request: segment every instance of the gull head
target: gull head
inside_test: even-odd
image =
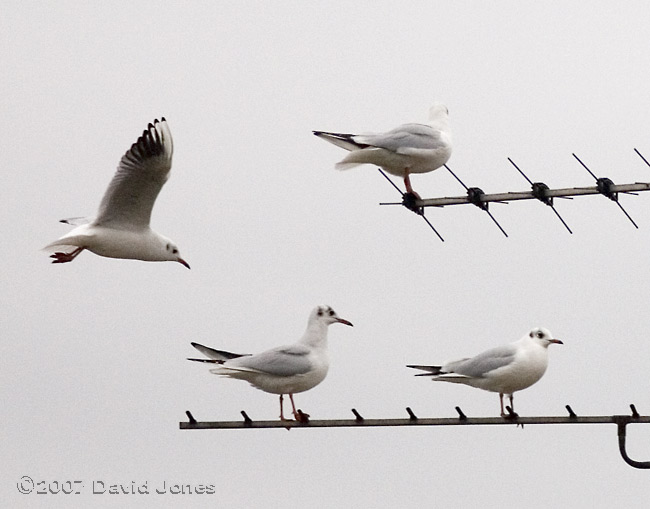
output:
[[[186,267],[186,268],[190,269],[189,265],[181,256],[178,248],[173,242],[168,239],[162,237],[162,246],[163,250],[161,254],[164,256],[163,261],[174,261],[180,263]]]
[[[436,120],[442,118],[446,118],[449,113],[448,109],[446,105],[435,101],[429,110],[429,116],[430,120]]]
[[[549,330],[541,327],[539,327],[531,330],[528,335],[532,340],[541,346],[547,348],[551,344],[564,344],[561,340],[552,338],[554,337]]]
[[[327,326],[334,323],[341,323],[349,326],[353,326],[353,324],[347,320],[340,318],[334,310],[329,306],[318,306],[311,312],[309,320],[310,323],[321,323]]]

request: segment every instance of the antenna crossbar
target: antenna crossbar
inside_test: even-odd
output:
[[[431,198],[417,200],[415,205],[419,207],[442,207],[454,205],[469,204],[475,204],[474,201],[479,201],[483,203],[539,199],[532,191],[522,191],[520,192],[510,192],[490,194],[483,194],[475,198],[472,202],[467,195],[451,197]],[[597,185],[588,187],[581,187],[553,189],[544,190],[547,197],[567,197],[603,194]],[[624,193],[633,192],[650,191],[650,183],[613,184],[609,189],[612,193]]]
[[[366,427],[427,426],[509,425],[515,424],[519,426],[544,424],[548,425],[565,424],[615,424],[617,428],[619,451],[624,461],[630,466],[640,469],[650,469],[650,461],[637,461],[630,458],[626,450],[626,428],[629,423],[650,423],[650,416],[640,415],[631,403],[631,415],[593,416],[578,416],[570,406],[566,404],[567,416],[523,417],[513,412],[511,408],[507,407],[508,414],[503,417],[468,417],[459,407],[455,407],[458,418],[418,418],[410,407],[406,408],[408,418],[366,419],[355,409],[351,409],[355,418],[337,419],[313,420],[299,409],[301,420],[273,420],[257,421],[248,416],[245,410],[241,412],[243,419],[236,421],[197,421],[190,411],[185,411],[189,421],[179,423],[180,430],[219,429],[250,429],[283,428],[289,430],[293,428],[313,429],[318,428],[335,428],[339,427],[354,428]]]

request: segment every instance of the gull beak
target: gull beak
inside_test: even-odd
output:
[[[563,341],[562,341],[558,339],[553,339],[549,340],[549,343],[562,344],[564,344]]]
[[[353,326],[353,324],[347,320],[339,318],[336,319],[338,323],[341,323],[349,326]]]
[[[182,258],[178,258],[177,261],[178,262],[185,266],[186,268],[190,269],[190,265],[184,260]]]

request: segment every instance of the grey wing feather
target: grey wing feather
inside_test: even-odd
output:
[[[199,351],[211,359],[222,361],[226,361],[232,359],[248,356],[251,354],[238,354],[230,352],[218,350],[197,343],[193,342],[190,344]],[[195,359],[188,359],[191,360],[197,360]]]
[[[136,228],[145,228],[149,225],[152,208],[157,197],[170,172],[173,150],[171,133],[164,117],[160,121],[155,120],[123,156],[116,172],[100,204],[96,224],[108,225],[112,224],[129,225]]]
[[[410,148],[421,149],[433,149],[438,148],[441,144],[441,139],[439,130],[435,129],[428,125],[411,123],[403,125],[397,128],[382,134],[364,135],[359,135],[355,137],[355,141],[359,143],[363,143],[395,152]]]
[[[280,347],[250,356],[234,359],[227,363],[226,367],[231,367],[235,368],[239,367],[278,376],[290,376],[304,374],[308,372],[313,367],[308,357],[310,350],[302,345],[292,345],[290,346]]]
[[[481,378],[491,371],[510,364],[514,359],[516,350],[514,346],[510,345],[504,345],[486,351],[474,357],[460,360],[443,365],[443,371],[449,373],[454,373],[475,378]]]

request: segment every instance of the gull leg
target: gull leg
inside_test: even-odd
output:
[[[404,183],[406,188],[407,193],[410,194],[414,195],[417,199],[421,199],[420,195],[413,190],[410,180],[409,174],[408,171],[405,175],[404,179]]]
[[[290,393],[289,395],[292,406],[293,413],[294,417],[296,420],[300,420],[299,414],[297,412],[294,401],[293,396],[294,395]]]
[[[509,399],[510,403],[509,411],[509,415],[503,417],[505,418],[517,421],[518,417],[519,417],[517,413],[514,410],[514,394],[508,394]],[[521,426],[523,430],[524,424],[517,422],[517,427]]]
[[[279,398],[280,402],[280,420],[288,420],[283,415],[283,394],[280,394]]]
[[[499,393],[500,403],[501,416],[504,417],[506,417],[503,404],[503,393]]]
[[[309,419],[309,415],[304,413],[300,414],[297,410],[294,403],[293,394],[290,393],[289,395],[292,406],[293,412],[294,417],[296,421],[301,422],[305,422],[305,418]]]
[[[60,252],[56,252],[49,257],[55,260],[51,263],[64,263],[71,262],[77,256],[86,248],[82,247],[79,247],[69,253]]]

